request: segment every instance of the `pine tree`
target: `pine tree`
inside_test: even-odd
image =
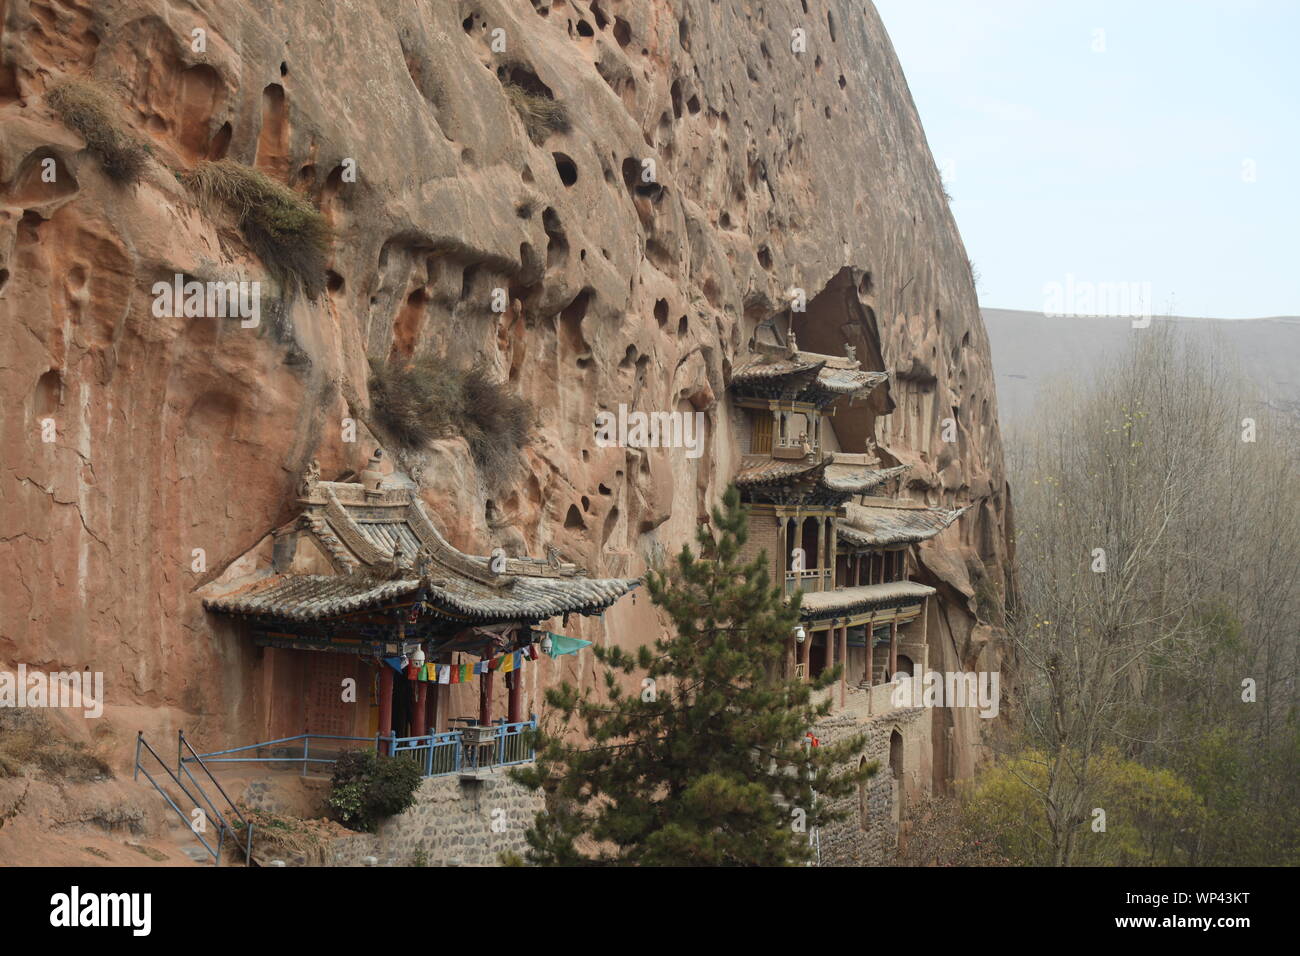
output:
[[[548,808],[527,832],[529,862],[547,865],[784,865],[810,859],[809,833],[840,815],[829,805],[876,771],[876,764],[853,765],[866,740],[861,735],[830,745],[812,747],[805,734],[831,710],[830,699],[815,704],[813,695],[839,678],[838,666],[807,684],[783,678],[780,671],[786,643],[798,622],[799,594],[788,605],[770,583],[766,553],[746,564],[739,558],[747,536],[747,515],[733,486],[698,535],[698,556],[686,545],[667,571],[647,575],[650,600],[668,616],[675,632],[631,653],[616,647],[593,649],[603,668],[603,692],[579,691],[566,683],[547,692],[547,701],[568,733],[562,736],[539,730],[537,763],[514,773],[516,780],[548,791]],[[624,693],[627,676],[642,674],[640,693]]]

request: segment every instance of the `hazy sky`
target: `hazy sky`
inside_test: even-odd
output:
[[[1221,317],[1300,315],[1300,0],[874,0],[902,64],[937,164],[944,173],[967,251],[979,271],[982,306],[1043,310],[1047,283],[1113,283],[1136,291],[1148,282],[1153,313]]]

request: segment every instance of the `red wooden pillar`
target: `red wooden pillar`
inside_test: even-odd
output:
[[[393,711],[394,669],[385,661],[380,660],[379,665],[380,669],[379,680],[379,734],[383,737],[391,736],[393,729]],[[380,747],[380,752],[386,755],[390,752],[386,743]]]
[[[412,722],[412,736],[423,736],[428,732],[426,728],[426,707],[425,702],[427,690],[427,683],[416,680],[413,685]]]
[[[874,685],[874,616],[868,620],[866,627],[866,673],[865,678],[867,686],[870,687]]]
[[[479,723],[484,726],[491,725],[491,706],[493,686],[495,672],[489,670],[484,674],[480,683],[480,694]]]
[[[897,670],[897,652],[898,648],[897,631],[897,619],[896,617],[891,621],[890,632],[890,641],[889,658],[890,678],[892,679]]]
[[[439,732],[438,723],[438,715],[439,685],[434,677],[427,685],[425,702],[426,708],[425,724],[427,733],[435,734]],[[430,667],[436,670],[436,665],[431,663]]]
[[[522,671],[517,669],[506,676],[509,691],[508,704],[508,715],[507,719],[509,723],[516,723],[521,721],[522,687]]]
[[[810,662],[810,651],[812,642],[814,639],[814,632],[808,631],[804,641],[800,648],[800,662],[803,666],[803,682],[807,682],[810,678],[809,670]]]
[[[842,669],[839,681],[840,691],[840,706],[844,707],[846,703],[847,671],[847,623],[839,628],[839,647],[837,655],[837,661]]]

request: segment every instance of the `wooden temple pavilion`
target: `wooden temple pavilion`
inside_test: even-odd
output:
[[[236,619],[261,647],[265,728],[270,738],[302,733],[363,737],[414,736],[441,732],[457,716],[447,713],[448,684],[432,680],[406,680],[395,664],[400,661],[461,668],[465,662],[496,660],[517,650],[534,657],[535,624],[559,615],[601,613],[638,585],[638,579],[592,579],[575,565],[557,559],[468,555],[451,546],[437,530],[415,488],[389,485],[378,470],[382,452],[377,451],[358,481],[321,481],[314,466],[300,485],[297,517],[274,532],[272,565],[252,582],[203,602],[209,611]],[[491,725],[496,671],[473,674],[478,686],[478,724]],[[506,721],[522,721],[520,669],[502,673],[507,689]],[[355,702],[348,702],[339,690],[349,676],[357,681]]]
[[[757,357],[734,372],[729,391],[749,426],[741,428],[742,460],[734,481],[750,509],[750,550],[778,556],[772,563],[773,584],[789,595],[802,591],[801,626],[790,639],[786,670],[806,679],[842,662],[841,703],[848,682],[865,688],[890,680],[894,673],[925,666],[925,612],[934,587],[909,579],[917,564],[911,548],[951,526],[966,510],[923,507],[897,498],[896,491],[909,466],[882,467],[870,439],[866,453],[842,452],[835,425],[844,419],[844,434],[870,433],[870,423],[852,419],[872,392],[890,379],[886,372],[863,370],[853,354],[840,357],[800,351],[788,334],[788,344],[762,343],[755,338],[749,345]]]

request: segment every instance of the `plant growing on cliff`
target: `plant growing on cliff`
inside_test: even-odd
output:
[[[467,368],[458,368],[425,355],[408,364],[371,359],[370,395],[373,409],[381,425],[404,447],[417,450],[436,438],[458,435],[464,437],[477,464],[484,475],[508,474],[521,448],[527,444],[532,426],[532,409],[526,400],[512,392],[507,383],[497,380],[486,363],[479,361]]]
[[[399,757],[381,759],[372,750],[347,752],[341,755],[335,765],[327,801],[344,825],[355,830],[373,832],[382,819],[401,813],[413,805],[422,778],[419,765],[415,761]]]
[[[47,94],[46,101],[64,123],[85,138],[87,148],[100,162],[109,177],[118,183],[130,183],[139,179],[151,151],[149,146],[134,135],[120,118],[117,108],[110,97],[101,87],[87,80],[69,79],[55,86]]]
[[[584,732],[581,741],[539,731],[537,763],[513,772],[517,781],[547,790],[548,808],[527,832],[529,862],[551,865],[785,865],[809,860],[811,830],[844,815],[832,806],[876,771],[876,764],[853,765],[866,740],[861,736],[813,748],[805,736],[830,709],[829,700],[815,704],[813,694],[839,678],[835,667],[808,684],[780,677],[780,663],[798,618],[797,601],[787,605],[770,583],[766,555],[744,564],[740,555],[747,536],[747,515],[733,486],[697,536],[698,556],[686,545],[668,571],[648,575],[650,600],[670,617],[675,633],[629,653],[617,647],[593,648],[604,669],[604,693],[579,692],[567,683],[547,691],[547,700],[565,725]],[[642,691],[628,695],[622,689],[623,679],[640,674]]]
[[[185,178],[189,187],[206,205],[224,208],[232,214],[251,249],[281,282],[291,289],[301,288],[313,300],[324,289],[331,232],[322,214],[305,198],[257,170],[229,159],[201,163]]]
[[[551,97],[528,89],[511,79],[505,79],[503,84],[508,100],[520,117],[531,140],[540,146],[552,132],[567,132],[572,128],[566,108]]]

